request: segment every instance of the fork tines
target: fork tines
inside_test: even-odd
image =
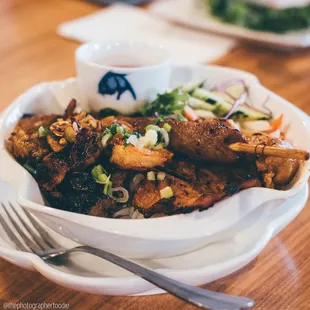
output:
[[[56,241],[52,239],[43,227],[39,223],[27,210],[23,210],[20,206],[16,207],[10,201],[7,206],[1,201],[1,205],[6,215],[8,220],[6,222],[3,216],[0,217],[0,223],[8,236],[15,244],[18,249],[22,251],[28,252],[32,252],[37,254],[50,249],[56,248],[60,248],[60,245]]]

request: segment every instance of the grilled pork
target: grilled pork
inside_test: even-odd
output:
[[[157,150],[153,150],[144,148],[140,149],[137,148],[132,145],[124,145],[124,139],[122,139],[122,134],[115,135],[110,141],[109,144],[112,150],[111,151],[110,162],[122,169],[129,170],[145,170],[154,168],[156,166],[162,166],[166,162],[172,158],[173,154],[165,149]]]
[[[7,141],[6,145],[11,154],[19,161],[23,163],[30,161],[36,161],[36,158],[46,156],[50,151],[50,147],[46,140],[39,137],[38,129],[42,126],[43,127],[48,127],[54,122],[55,122],[58,116],[56,115],[38,115],[36,116],[26,115],[21,119],[20,119],[14,130]]]
[[[220,120],[216,122],[184,122],[173,120],[167,120],[162,123],[168,123],[172,128],[169,134],[170,139],[170,143],[168,147],[172,152],[178,153],[182,153],[193,159],[207,162],[216,163],[231,164],[237,162],[241,155],[229,149],[229,145],[238,142],[246,143],[246,140],[241,133],[241,132],[229,125],[228,122],[221,122]],[[137,131],[144,134],[146,125],[151,124],[154,119],[150,118],[126,118],[116,118],[116,122],[125,122],[129,124]]]
[[[300,166],[300,161],[295,159],[284,158],[267,156],[258,156],[256,163],[258,171],[261,172],[264,180],[264,185],[268,188],[282,188],[290,182],[296,174]],[[278,138],[274,138],[262,133],[257,133],[247,137],[248,142],[256,145],[260,144],[268,146],[283,148],[292,148],[292,146],[286,141]]]
[[[150,181],[146,180],[138,185],[131,204],[140,211],[145,217],[149,217],[157,213],[173,214],[180,213],[189,213],[196,209],[203,210],[210,208],[214,203],[243,189],[261,186],[260,178],[254,166],[250,165],[248,170],[238,167],[229,167],[231,168],[213,166],[207,167],[197,167],[188,161],[174,160],[169,168],[173,169],[180,174],[193,180],[189,183],[169,175],[162,181]],[[173,192],[173,197],[166,199],[161,199],[160,190],[170,185]]]

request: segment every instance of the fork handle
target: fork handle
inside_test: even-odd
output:
[[[249,308],[253,306],[254,302],[250,299],[245,297],[233,296],[221,293],[214,292],[188,285],[182,283],[166,277],[158,273],[143,267],[135,263],[108,252],[88,246],[80,246],[66,250],[58,254],[56,252],[47,254],[39,255],[42,259],[46,260],[53,257],[58,257],[73,252],[84,252],[89,253],[104,259],[129,271],[177,297],[187,302],[204,309],[215,310],[235,310]]]

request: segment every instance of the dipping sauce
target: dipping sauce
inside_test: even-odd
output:
[[[98,58],[94,59],[94,60],[97,64],[106,66],[110,67],[121,68],[136,68],[148,66],[153,64],[154,63],[145,61],[144,57],[139,57],[132,53],[117,53],[113,54],[107,54]]]

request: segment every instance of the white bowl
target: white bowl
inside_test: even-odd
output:
[[[285,200],[298,194],[306,183],[309,176],[309,163],[303,167],[293,185],[289,190],[281,191],[262,188],[252,188],[243,191],[218,203],[208,210],[201,212],[196,211],[189,214],[142,220],[128,220],[101,218],[78,214],[43,206],[43,201],[36,182],[27,171],[22,168],[6,150],[4,142],[20,117],[25,113],[41,113],[62,112],[69,100],[74,97],[78,100],[79,96],[75,79],[71,79],[63,81],[39,84],[30,89],[5,110],[0,119],[0,177],[11,184],[17,189],[19,203],[34,214],[48,226],[62,235],[80,243],[105,249],[126,257],[145,258],[166,257],[184,253],[197,249],[208,244],[228,237],[246,226],[253,225],[275,210],[279,204]],[[287,136],[297,148],[310,149],[310,126],[309,117],[294,106],[262,86],[254,75],[237,70],[213,66],[195,66],[193,67],[174,67],[171,87],[194,80],[206,79],[210,85],[232,78],[244,79],[249,86],[249,100],[257,106],[265,101],[266,96],[270,97],[268,105],[275,113],[285,113],[284,122],[291,125]]]

